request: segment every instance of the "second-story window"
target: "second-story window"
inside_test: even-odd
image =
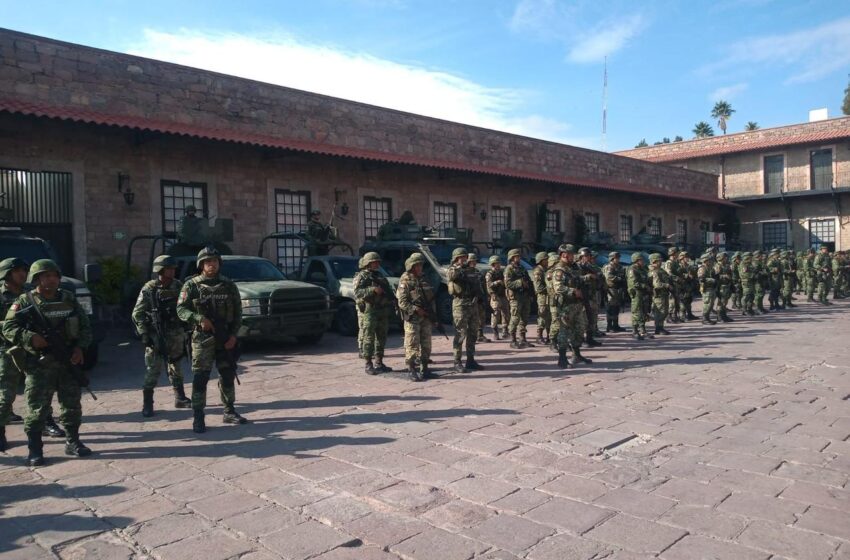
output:
[[[784,189],[784,155],[774,155],[764,157],[764,194],[775,193],[781,193]]]
[[[825,189],[830,189],[833,185],[833,171],[832,167],[833,163],[832,149],[819,149],[817,150],[812,150],[810,154],[811,176],[811,188],[816,190]]]

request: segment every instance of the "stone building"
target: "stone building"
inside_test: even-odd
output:
[[[739,203],[740,239],[748,247],[791,247],[799,249],[827,244],[845,250],[850,248],[850,116],[648,147],[624,151],[618,154],[647,161],[716,174],[718,178],[718,196]]]
[[[321,210],[326,220],[333,212],[342,237],[356,248],[383,224],[410,209],[419,222],[474,229],[475,240],[489,240],[510,229],[521,229],[527,241],[535,238],[539,205],[548,205],[544,228],[574,236],[576,217],[581,215],[589,228],[625,236],[643,228],[684,241],[696,239],[700,229],[722,220],[736,206],[716,196],[716,176],[411,114],[148,59],[71,44],[0,29],[0,206],[6,207],[5,224],[17,224],[50,236],[76,266],[102,256],[124,256],[131,236],[174,230],[186,204],[198,205],[201,215],[234,219],[234,250],[253,255],[264,235],[274,231],[302,229],[312,208]],[[267,255],[285,268],[293,267],[291,247],[267,245]]]

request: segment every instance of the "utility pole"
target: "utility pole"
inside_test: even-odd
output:
[[[603,100],[602,123],[602,151],[607,151],[607,94],[608,86],[607,63],[607,55],[604,60],[603,89]]]

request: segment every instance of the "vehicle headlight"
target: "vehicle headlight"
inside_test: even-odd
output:
[[[241,299],[242,311],[243,315],[252,316],[261,315],[261,303],[259,299]]]
[[[80,305],[87,315],[93,315],[93,305],[91,296],[77,296],[77,301]]]

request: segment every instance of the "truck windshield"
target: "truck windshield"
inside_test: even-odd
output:
[[[330,260],[330,264],[334,277],[338,279],[349,278],[353,278],[358,271],[358,263],[359,259],[352,257],[341,257]],[[392,276],[382,266],[378,269],[385,277]]]
[[[269,261],[257,259],[235,260],[231,260],[225,259],[222,264],[221,274],[235,281],[249,282],[254,281],[271,281],[286,280],[281,271]]]
[[[56,257],[45,243],[39,240],[22,238],[8,237],[10,238],[0,238],[0,260],[12,257],[20,258],[30,264],[40,259],[51,259],[56,260]]]

